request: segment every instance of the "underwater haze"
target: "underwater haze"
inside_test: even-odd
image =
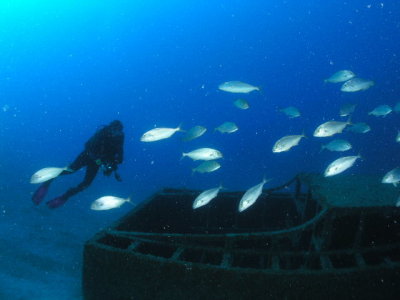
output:
[[[350,174],[372,174],[381,176],[400,165],[399,144],[396,139],[400,124],[400,113],[395,111],[382,118],[368,114],[377,106],[387,103],[393,110],[400,99],[400,2],[367,0],[345,1],[269,1],[263,0],[177,1],[17,1],[0,2],[0,254],[0,299],[57,299],[62,300],[81,299],[82,252],[85,241],[132,209],[129,203],[113,210],[95,211],[90,209],[91,202],[102,196],[132,197],[133,203],[138,203],[165,187],[204,190],[222,185],[230,190],[245,190],[261,182],[264,177],[273,179],[264,187],[282,185],[301,172],[323,173],[329,163],[344,155],[362,155],[345,173]],[[116,119],[121,120],[125,131],[124,162],[118,167],[123,182],[99,174],[90,187],[73,197],[62,207],[52,210],[43,205],[35,206],[30,199],[37,186],[29,183],[32,174],[43,167],[66,167],[82,151],[85,143],[99,128]],[[338,116],[341,106],[348,103],[357,104],[350,123],[366,122],[372,129],[368,133],[356,133],[348,131],[326,138],[313,137],[314,129],[330,120],[345,121],[349,118]],[[198,164],[181,154],[202,147],[216,148],[222,152],[221,168],[211,173],[191,173]],[[197,124],[208,128],[203,136],[188,142],[181,141],[186,132],[177,132],[170,138],[148,143],[139,140],[143,134],[154,127],[181,128],[186,131]],[[339,70],[351,70],[358,77],[373,81],[374,85],[364,91],[341,92],[341,83],[323,82]],[[52,199],[83,180],[84,170],[59,178],[53,183],[48,198]],[[284,135],[306,135],[297,146],[285,152],[272,153],[273,144]],[[247,94],[230,93],[217,88],[227,81],[241,81],[261,88]],[[335,138],[347,139],[353,148],[346,152],[320,151],[322,146]],[[228,121],[238,125],[238,131],[223,134],[213,129]],[[291,119],[279,110],[294,105],[302,114]],[[232,103],[239,98],[245,99],[251,107],[243,111]]]

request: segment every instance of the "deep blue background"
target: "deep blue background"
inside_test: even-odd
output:
[[[260,182],[264,175],[273,179],[270,185],[279,185],[301,171],[322,172],[328,164],[341,154],[318,151],[321,144],[330,140],[313,138],[312,133],[318,124],[334,118],[339,120],[338,112],[341,104],[349,102],[359,104],[352,121],[369,123],[373,131],[364,135],[345,133],[341,136],[353,142],[354,154],[360,153],[363,157],[348,173],[372,173],[380,175],[399,165],[398,145],[394,141],[399,125],[400,115],[392,114],[381,120],[366,114],[379,104],[393,105],[399,100],[400,4],[395,1],[277,1],[225,1],[109,1],[105,4],[98,1],[37,1],[1,1],[0,8],[0,106],[9,105],[8,111],[0,111],[0,155],[1,189],[11,201],[30,202],[30,194],[36,187],[29,184],[31,174],[42,167],[68,165],[82,149],[84,143],[99,126],[118,118],[126,125],[125,163],[120,167],[123,183],[99,176],[88,190],[71,199],[87,209],[91,201],[105,194],[125,196],[133,193],[138,201],[165,186],[196,188],[210,188],[222,183],[229,189],[245,189]],[[195,125],[203,125],[210,130],[200,139],[186,143],[181,142],[178,133],[170,139],[152,143],[140,143],[139,137],[154,126],[175,127],[181,124],[187,129]],[[203,146],[215,147],[223,152],[222,168],[215,173],[191,175],[191,168],[197,165],[186,158],[180,161],[181,153]],[[339,69],[350,69],[361,77],[374,80],[377,84],[368,91],[349,94],[340,92],[340,85],[324,84],[323,80]],[[219,83],[229,80],[240,80],[262,87],[262,92],[244,95],[252,107],[246,111],[239,110],[231,104],[239,96],[217,90]],[[299,134],[304,130],[308,138],[287,153],[273,154],[270,149],[277,139],[288,134]],[[49,197],[55,196],[81,180],[83,172],[55,182]],[[235,121],[241,130],[231,135],[214,134],[212,129],[225,121]],[[276,110],[290,105],[298,107],[302,113],[302,118],[290,120]]]

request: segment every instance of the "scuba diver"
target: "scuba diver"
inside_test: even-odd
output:
[[[70,188],[62,195],[45,203],[50,208],[56,208],[62,205],[72,196],[87,188],[92,182],[96,176],[100,167],[104,175],[109,176],[114,172],[115,179],[122,182],[121,178],[117,172],[118,164],[121,164],[123,160],[123,150],[124,140],[123,125],[119,120],[115,120],[108,125],[98,130],[85,144],[85,148],[71,164],[59,175],[71,174],[86,166],[86,173],[83,181],[75,187]],[[47,193],[50,185],[54,178],[43,183],[32,196],[32,200],[37,206],[43,200]]]

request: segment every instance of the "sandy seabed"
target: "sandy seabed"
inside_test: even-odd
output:
[[[72,199],[63,207],[53,211],[43,205],[36,207],[30,202],[30,191],[18,191],[17,195],[13,193],[3,193],[0,208],[0,300],[69,300],[82,299],[81,280],[83,249],[84,243],[98,231],[105,227],[126,213],[127,209],[121,209],[115,212],[92,212],[88,207],[93,197],[87,194]]]

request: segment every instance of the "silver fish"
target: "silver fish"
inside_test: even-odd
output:
[[[207,130],[205,127],[201,126],[197,125],[199,126],[195,126],[188,130],[185,135],[182,139],[184,141],[190,141],[199,137],[203,135]]]
[[[347,125],[351,124],[349,119],[347,122],[335,121],[329,121],[322,124],[317,127],[313,135],[316,137],[328,137],[338,133],[340,133],[344,130]]]
[[[339,174],[343,172],[349,168],[354,165],[355,161],[359,158],[361,158],[361,156],[357,155],[359,156],[348,156],[337,159],[330,164],[329,164],[324,173],[325,178],[326,177],[333,176]]]
[[[225,122],[218,127],[214,129],[222,133],[231,133],[235,132],[239,129],[235,123],[231,122]]]
[[[223,157],[222,153],[219,151],[215,149],[209,148],[201,148],[197,149],[187,153],[182,153],[182,157],[186,157],[186,156],[194,160],[205,160],[205,161],[218,159]]]
[[[220,84],[218,88],[223,91],[233,93],[249,93],[253,91],[258,91],[261,89],[258,87],[254,86],[250,84],[239,81],[229,81],[221,84]]]
[[[388,105],[379,105],[370,112],[369,111],[368,115],[378,116],[382,116],[385,117],[387,115],[392,112],[392,108]]]
[[[332,75],[328,78],[324,80],[325,82],[334,83],[338,83],[346,81],[355,77],[355,75],[352,71],[348,70],[340,70]]]
[[[205,173],[209,173],[218,170],[221,166],[219,163],[213,160],[209,160],[211,161],[205,161],[196,167],[192,169],[192,172]]]
[[[341,88],[341,91],[344,92],[354,92],[367,90],[375,84],[374,81],[358,78],[352,78],[344,83]]]
[[[244,110],[248,109],[250,107],[248,102],[246,100],[242,99],[238,99],[234,101],[234,105],[238,108]]]
[[[92,203],[90,208],[93,210],[98,210],[96,211],[104,210],[108,210],[110,209],[117,208],[123,205],[124,203],[128,202],[132,203],[130,197],[126,198],[123,198],[111,196],[104,196],[97,199]]]
[[[352,145],[347,141],[342,139],[337,139],[330,141],[328,144],[322,145],[321,150],[326,149],[330,151],[334,151],[343,152],[352,149]]]
[[[363,122],[359,122],[361,123],[355,123],[350,125],[347,129],[347,131],[350,131],[356,133],[366,133],[370,131],[371,129],[369,125]]]
[[[179,125],[177,128],[155,128],[148,131],[143,134],[140,140],[143,142],[152,142],[164,139],[171,137],[174,133],[178,131],[182,131]]]
[[[290,118],[294,118],[302,116],[300,112],[296,107],[291,106],[278,110],[283,113]]]
[[[279,139],[274,145],[272,149],[272,152],[276,153],[288,151],[293,147],[298,145],[300,141],[305,135],[303,134],[301,135],[291,135],[285,136]]]
[[[400,168],[398,167],[386,173],[383,178],[381,182],[384,183],[389,184],[393,184],[396,186],[400,181]]]
[[[242,197],[239,203],[238,209],[239,213],[245,210],[255,203],[259,196],[261,195],[263,187],[269,180],[268,180],[264,178],[262,182],[248,189]]]
[[[351,115],[354,112],[357,105],[356,104],[352,104],[348,103],[347,104],[343,104],[340,109],[340,116],[343,117]]]
[[[217,197],[217,196],[219,192],[222,188],[222,186],[219,186],[219,187],[207,190],[203,192],[195,198],[195,199],[192,206],[193,209],[196,209],[207,204],[212,200]]]
[[[73,171],[66,167],[65,168],[53,167],[48,167],[39,170],[32,175],[30,181],[31,184],[35,184],[42,183],[55,178],[59,176],[63,171],[68,171],[73,172]]]

